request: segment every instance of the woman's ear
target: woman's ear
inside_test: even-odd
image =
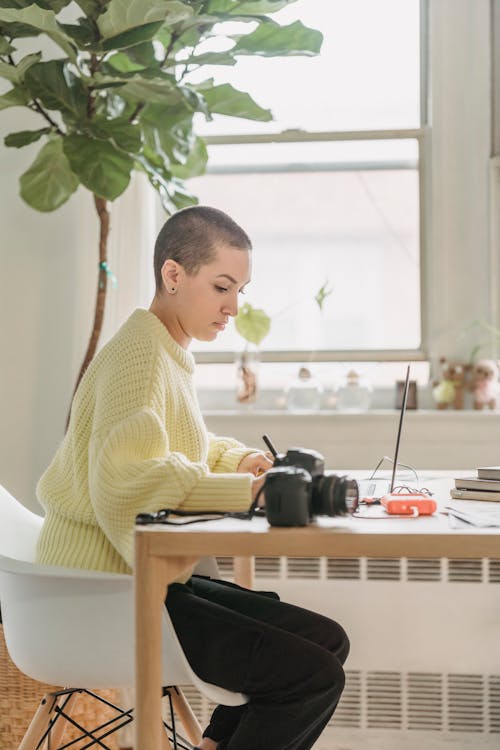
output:
[[[172,259],[167,259],[162,266],[161,273],[163,284],[166,291],[171,294],[174,294],[177,290],[179,279],[180,265]]]

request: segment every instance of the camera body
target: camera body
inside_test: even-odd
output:
[[[334,516],[354,513],[358,503],[358,487],[356,481],[345,476],[340,476],[331,471],[325,471],[324,457],[317,451],[301,448],[290,448],[286,454],[276,454],[273,468],[267,471],[264,487],[266,502],[266,516],[271,526],[305,526],[318,515]]]

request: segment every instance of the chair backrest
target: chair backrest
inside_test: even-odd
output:
[[[6,644],[11,657],[21,671],[33,678],[49,684],[92,688],[133,687],[134,682],[134,604],[132,576],[44,565],[33,563],[37,537],[43,520],[25,508],[0,486],[0,597]],[[241,694],[229,692],[203,681],[192,671],[181,647],[167,612],[163,607],[163,682],[167,685],[193,684],[213,702],[237,705],[247,701]]]
[[[4,487],[0,485],[0,554],[9,557],[19,560],[34,561],[37,541],[43,521],[42,517],[28,510],[7,491]]]

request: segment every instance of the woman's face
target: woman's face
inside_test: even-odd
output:
[[[219,332],[223,331],[231,316],[236,316],[238,311],[238,299],[251,279],[251,252],[222,244],[217,247],[215,258],[212,262],[202,266],[195,275],[188,275],[179,265],[177,289],[175,296],[175,309],[180,335],[185,337],[184,343],[180,341],[181,345],[187,345],[192,338],[202,341],[213,341]]]

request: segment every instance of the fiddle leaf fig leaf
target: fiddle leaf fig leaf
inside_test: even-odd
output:
[[[182,61],[183,65],[189,65],[187,66],[195,65],[199,66],[204,65],[226,65],[231,66],[236,64],[236,58],[228,51],[222,53],[216,52],[208,52],[201,54],[192,56]]]
[[[171,168],[173,175],[183,180],[204,174],[208,158],[207,148],[204,140],[200,138],[196,138],[195,142],[191,149],[187,158],[184,163],[178,164],[173,164]]]
[[[47,34],[68,56],[74,62],[76,62],[76,52],[71,40],[58,23],[54,11],[43,8],[34,3],[24,8],[0,8],[0,22],[13,23],[18,23],[33,29],[37,32]]]
[[[37,141],[43,136],[51,132],[51,128],[42,128],[42,129],[31,131],[27,130],[9,134],[5,137],[4,142],[7,147],[14,147],[19,148]]]
[[[232,10],[236,15],[258,15],[275,12],[297,0],[248,0],[248,2],[239,2],[235,0],[209,0],[205,5],[205,11],[208,13],[219,13],[232,14]]]
[[[151,41],[162,26],[162,22],[154,22],[132,28],[117,35],[104,40],[102,43],[102,49],[106,51],[129,48],[141,43]]]
[[[129,123],[127,119],[116,119],[112,120],[94,119],[89,126],[89,130],[94,137],[103,140],[111,140],[117,148],[130,153],[136,153],[140,151],[142,140],[140,127],[136,124]]]
[[[20,87],[15,87],[0,97],[0,110],[2,110],[10,107],[26,105],[30,100],[30,96],[24,88]]]
[[[235,320],[235,325],[239,334],[247,341],[258,346],[269,332],[271,324],[271,320],[267,314],[261,309],[253,308],[249,303],[245,303],[239,310]]]
[[[43,146],[32,165],[20,178],[21,196],[30,206],[40,211],[46,212],[54,210],[66,202],[79,185],[79,181],[73,172],[63,151],[61,138],[53,138]]]
[[[110,142],[91,138],[84,135],[69,135],[64,138],[64,152],[69,162],[71,168],[83,185],[97,195],[112,201],[124,192],[130,181],[130,173],[134,164],[133,159],[123,152],[119,150]]]
[[[76,0],[77,5],[81,8],[86,15],[93,19],[97,18],[101,13],[102,9],[101,4],[98,0]]]
[[[5,37],[0,35],[0,54],[2,55],[6,55],[10,54],[15,51],[15,49]]]
[[[221,84],[221,85],[200,89],[210,111],[214,113],[261,121],[269,121],[273,119],[271,111],[260,107],[252,98],[248,93],[237,90],[230,84]]]
[[[155,154],[145,149],[143,154],[139,155],[135,166],[145,172],[150,183],[158,193],[163,207],[167,214],[172,214],[177,210],[197,203],[198,199],[188,191],[181,181],[174,177],[161,161],[157,158]]]
[[[98,19],[97,24],[103,38],[109,38],[114,37],[133,28],[156,22],[165,22],[170,25],[186,19],[193,14],[193,9],[185,3],[178,0],[110,0],[106,10]]]
[[[19,84],[23,82],[25,74],[29,67],[40,61],[41,57],[41,53],[34,54],[30,54],[26,56],[16,65],[11,65],[0,60],[0,76],[8,80],[14,84]]]
[[[25,76],[25,82],[33,96],[40,100],[49,110],[60,110],[63,115],[69,115],[73,118],[84,117],[86,111],[87,93],[81,80],[72,74],[63,60],[50,60],[50,61],[37,63],[29,68]]]
[[[237,43],[229,52],[236,55],[287,56],[295,55],[310,56],[318,54],[321,48],[323,37],[319,31],[308,28],[298,21],[283,27],[271,19],[267,19],[262,21],[256,29],[249,34],[233,36]]]

